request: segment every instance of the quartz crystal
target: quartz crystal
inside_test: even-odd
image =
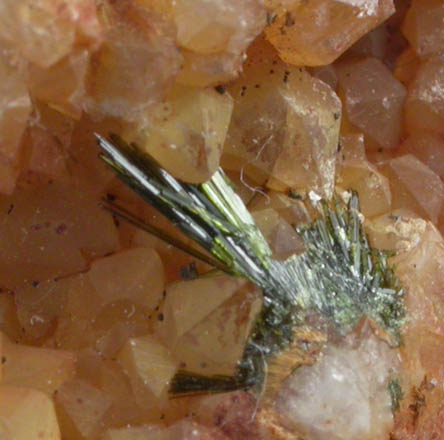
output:
[[[444,16],[444,3],[440,0],[413,0],[404,21],[402,29],[405,36],[416,53],[422,57],[426,57],[444,51],[444,30],[443,26]]]
[[[412,48],[409,47],[402,52],[397,58],[394,65],[393,75],[405,86],[408,86],[409,84],[414,78],[418,69],[420,62],[419,58]]]
[[[428,130],[440,133],[444,133],[444,58],[440,56],[435,56],[427,59],[419,68],[414,79],[409,87],[405,109],[407,132],[412,133],[417,130]]]
[[[177,77],[177,83],[194,87],[201,87],[216,86],[229,81],[236,77],[242,69],[242,64],[244,60],[244,56],[239,54],[234,54],[226,52],[210,54],[202,54],[184,50],[182,51],[183,59],[183,63]]]
[[[444,176],[444,136],[430,132],[418,132],[410,136],[400,145],[398,150],[400,154],[411,154],[424,163],[442,179]]]
[[[172,358],[168,349],[154,337],[150,336],[145,336],[137,338],[132,338],[128,340],[118,356],[118,360],[125,372],[130,378],[132,388],[135,395],[136,399],[141,406],[156,406],[156,399],[159,399],[167,390],[168,385],[176,370],[176,363]]]
[[[140,135],[139,146],[152,156],[170,172],[182,180],[194,183],[207,181],[219,166],[219,162],[230,120],[233,104],[231,97],[224,92],[220,93],[213,89],[188,89],[182,86],[176,86],[165,101],[153,107],[150,113],[151,120],[145,134]]]
[[[253,216],[259,228],[269,243],[270,247],[273,252],[273,257],[279,260],[284,260],[296,253],[299,253],[303,251],[304,247],[303,241],[292,226],[274,209],[270,208],[258,210],[254,211]]]
[[[415,438],[428,439],[443,437],[444,391],[441,385],[444,380],[444,372],[442,366],[442,345],[444,341],[444,332],[443,323],[444,310],[442,301],[444,242],[440,233],[428,222],[421,220],[424,224],[422,229],[398,255],[395,260],[401,280],[408,286],[406,301],[409,312],[407,328],[405,330],[405,344],[401,352],[404,369],[404,378],[405,398],[395,420],[395,427],[393,435],[395,439],[411,439]],[[420,401],[425,401],[428,405],[421,405]]]
[[[123,299],[129,300],[135,303],[140,303],[153,310],[159,304],[164,288],[164,277],[162,263],[156,251],[146,248],[134,248],[95,261],[92,265],[88,275],[89,280],[99,295],[102,296],[104,302],[111,302]]]
[[[392,174],[392,184],[393,204],[394,208],[398,208],[402,206],[408,207],[408,200],[411,200],[411,208],[415,211],[419,212],[427,218],[429,218],[436,224],[441,211],[444,198],[444,184],[439,177],[428,167],[412,155],[406,155],[394,159],[390,161],[390,167]],[[427,197],[423,196],[427,193]]]
[[[282,385],[277,397],[276,408],[287,426],[294,428],[308,438],[316,440],[340,440],[369,440],[377,438],[385,438],[390,430],[393,422],[393,418],[390,409],[391,402],[387,386],[397,362],[395,353],[383,342],[374,337],[367,337],[354,346],[339,346],[329,345],[315,365],[299,367]]]
[[[92,0],[77,0],[73,1],[61,0],[6,0],[0,7],[0,13],[2,17],[2,24],[0,28],[0,39],[22,54],[25,58],[43,68],[51,66],[59,61],[70,52],[77,36],[82,41],[99,40],[101,29],[97,20],[96,11]]]
[[[363,133],[382,147],[395,148],[399,141],[402,129],[403,106],[406,93],[404,86],[394,78],[390,71],[379,60],[372,58],[367,58],[359,61],[345,63],[338,66],[339,84],[345,96],[345,108],[347,116],[351,123],[360,129]]]
[[[13,196],[0,199],[0,211],[2,219],[0,226],[0,255],[2,283],[11,286],[71,273],[86,268],[85,252],[91,252],[99,255],[115,250],[118,245],[115,226],[112,220],[98,205],[94,198],[62,182],[47,185],[42,188],[33,188],[15,192]],[[14,266],[14,270],[8,269]]]
[[[30,64],[28,68],[27,77],[27,84],[32,96],[46,103],[60,112],[68,115],[76,119],[80,118],[85,99],[85,82],[89,59],[89,54],[87,50],[78,50],[65,57],[58,62],[47,69],[43,69],[37,65]]]
[[[167,428],[160,426],[150,425],[133,428],[133,427],[109,430],[104,436],[102,440],[229,440],[229,438],[225,437],[221,432],[215,429],[210,429],[196,423],[188,421],[181,421]]]
[[[27,170],[31,172],[47,176],[53,178],[59,178],[67,174],[66,165],[66,152],[57,137],[48,129],[38,125],[34,125],[28,129],[23,142],[23,149],[30,151],[29,161],[26,165]]]
[[[45,343],[46,346],[73,351],[87,348],[95,339],[94,322],[102,306],[102,301],[95,291],[88,279],[84,274],[78,274],[71,277],[68,277],[58,280],[57,283],[62,285],[50,292],[56,295],[60,293],[63,295],[62,304],[62,309],[57,318],[57,324],[47,337]]]
[[[199,87],[213,85],[230,80],[238,74],[241,69],[245,50],[251,42],[264,28],[266,21],[266,13],[265,8],[261,0],[191,0],[179,0],[174,2],[175,22],[177,26],[177,43],[184,48],[184,63],[177,80],[183,84]]]
[[[195,373],[207,375],[220,374],[229,376],[235,374],[237,363],[242,357],[245,345],[262,305],[262,298],[254,287],[248,285],[235,292],[232,298],[228,299],[224,303],[194,326],[181,337],[174,349],[174,355],[184,370]]]
[[[108,12],[110,25],[107,30],[104,42],[98,51],[94,53],[91,60],[87,83],[87,91],[92,98],[89,106],[91,112],[101,115],[107,115],[119,117],[129,120],[137,120],[146,109],[152,104],[160,101],[164,98],[178,71],[181,61],[181,56],[172,39],[171,30],[161,17],[145,9],[140,8],[126,0],[114,4],[114,9]]]
[[[340,172],[338,182],[344,189],[354,189],[360,196],[360,209],[364,216],[370,217],[382,214],[388,211],[391,205],[391,196],[389,180],[384,175],[379,172],[375,166],[364,160],[353,160],[346,163]]]
[[[395,12],[393,0],[315,0],[310,2],[300,1],[292,2],[285,8],[278,9],[271,25],[266,28],[265,33],[270,42],[275,46],[284,61],[296,65],[316,66],[329,64],[337,58],[356,41],[386,19]]]
[[[20,345],[5,341],[2,355],[4,360],[3,365],[3,373],[2,384],[13,386],[22,386],[32,388],[44,392],[50,396],[55,392],[66,382],[74,377],[76,370],[76,357],[74,353],[67,351]]]
[[[194,280],[177,282],[169,285],[167,289],[165,303],[163,309],[163,320],[159,322],[159,331],[165,339],[165,342],[172,347],[177,343],[178,339],[194,327],[226,300],[235,294],[241,287],[245,285],[245,280],[231,278],[224,275],[214,276],[215,277],[199,278]]]
[[[372,30],[361,38],[351,47],[347,53],[348,57],[374,57],[383,60],[387,51],[389,40],[389,33],[387,27],[384,23]]]
[[[177,41],[182,47],[197,53],[212,53],[225,51],[229,53],[242,53],[249,44],[262,30],[265,24],[265,8],[260,0],[175,0],[174,5],[175,19],[177,27]]]
[[[20,142],[28,120],[31,110],[31,103],[29,95],[23,80],[17,74],[18,72],[11,68],[3,57],[0,57],[0,76],[2,79],[0,86],[0,94],[1,98],[0,103],[0,193],[10,194],[13,191],[18,173],[20,146]]]
[[[23,440],[35,439],[44,440],[61,440],[60,432],[56,416],[54,405],[51,399],[42,392],[22,387],[1,386],[0,391],[0,437],[4,439]]]
[[[111,403],[111,399],[100,390],[94,387],[82,380],[74,379],[64,384],[58,391],[55,397],[56,404],[59,409],[59,416],[60,424],[65,436],[69,438],[91,438],[98,432],[102,420]]]
[[[365,146],[364,141],[364,137],[363,133],[357,132],[345,132],[340,136],[340,140],[338,150],[338,156],[337,163],[339,166],[350,162],[357,161],[361,161],[366,160]]]
[[[235,102],[232,119],[227,137],[222,164],[232,169],[241,170],[261,183],[262,175],[271,174],[273,181],[269,186],[273,188],[277,186],[299,190],[315,190],[322,194],[331,195],[333,188],[333,180],[341,110],[341,105],[336,95],[329,86],[300,69],[296,69],[268,56],[271,50],[267,43],[259,40],[252,49],[243,74],[229,89]]]
[[[274,165],[272,172],[273,177],[288,187],[296,189],[309,189],[317,191],[321,196],[331,197],[333,191],[335,162],[339,131],[339,123],[341,111],[341,103],[329,86],[305,73],[300,73],[289,77],[287,90],[282,90],[284,100],[288,107],[286,118],[286,133],[281,152]]]
[[[192,410],[196,418],[201,424],[219,429],[229,440],[255,440],[259,438],[259,432],[257,420],[255,420],[255,414],[258,409],[258,402],[253,394],[246,392],[232,392],[218,395],[208,396],[205,397],[192,406]]]

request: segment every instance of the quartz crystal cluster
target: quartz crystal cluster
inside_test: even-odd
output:
[[[444,436],[444,1],[436,0],[1,0],[0,11],[0,439],[13,440],[438,440]],[[115,133],[148,154],[176,178],[195,185],[207,181],[220,165],[250,210],[275,259],[281,261],[307,250],[298,230],[313,224],[321,199],[349,199],[351,189],[359,193],[361,222],[372,247],[392,252],[389,261],[405,290],[406,317],[399,346],[394,348],[386,334],[369,318],[361,319],[348,335],[341,334],[313,310],[295,329],[291,348],[268,364],[262,388],[173,398],[168,391],[176,372],[186,370],[205,377],[234,375],[263,305],[263,292],[250,282],[221,273],[199,259],[103,210],[102,203],[115,203],[195,250],[189,238],[131,192],[99,158],[94,134]]]

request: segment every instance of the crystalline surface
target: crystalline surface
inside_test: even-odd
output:
[[[219,429],[231,440],[255,440],[259,438],[258,426],[257,421],[254,420],[257,409],[257,402],[255,398],[252,394],[245,392],[234,392],[218,395],[205,397],[192,406],[193,412],[198,422],[208,426],[213,426]]]
[[[341,171],[338,183],[346,190],[353,189],[357,191],[360,197],[360,208],[363,214],[370,217],[382,214],[388,211],[391,205],[391,195],[389,182],[387,178],[379,172],[375,167],[365,160],[347,162]]]
[[[444,208],[443,2],[439,0],[0,0],[0,397],[0,440],[296,440],[435,440],[444,438],[444,295]],[[304,326],[294,327],[294,344],[274,358],[255,358],[267,371],[266,380],[254,390],[184,396],[178,400],[168,391],[177,370],[207,375],[233,375],[264,303],[260,291],[247,281],[210,271],[212,267],[101,209],[101,199],[118,204],[191,247],[191,240],[130,190],[100,159],[94,134],[115,134],[142,147],[177,177],[195,183],[205,182],[221,163],[269,244],[274,258],[280,260],[306,250],[294,228],[310,225],[319,214],[315,200],[335,194],[346,201],[349,187],[359,191],[363,225],[373,247],[397,252],[389,260],[406,291],[407,321],[401,329],[403,345],[392,350],[362,322],[345,340],[310,313]],[[392,418],[387,386],[398,380],[404,396]],[[276,316],[262,315],[264,325]]]
[[[0,76],[2,80],[0,84],[0,94],[1,98],[0,103],[0,193],[11,194],[15,185],[15,181],[18,173],[15,169],[18,167],[20,142],[29,116],[31,111],[31,102],[24,82],[2,57],[0,57]]]
[[[443,269],[442,264],[444,253],[444,243],[442,237],[430,223],[424,221],[425,225],[422,233],[402,252],[396,257],[397,272],[402,281],[408,286],[406,301],[409,312],[408,321],[405,331],[405,344],[401,352],[405,371],[404,376],[405,399],[401,403],[401,409],[396,418],[394,434],[397,438],[415,438],[409,435],[416,435],[420,438],[428,439],[441,438],[443,434],[443,403],[444,394],[443,389],[438,385],[444,381],[444,372],[442,366],[442,346],[444,339],[444,329],[442,324],[444,315],[442,296],[443,288]],[[420,408],[417,403],[424,399],[428,405]]]
[[[402,52],[395,61],[393,73],[396,78],[402,83],[406,86],[414,79],[417,70],[420,63],[420,59],[419,58],[412,48],[409,47]]]
[[[219,84],[227,82],[235,78],[242,69],[243,55],[224,52],[224,53],[205,54],[195,53],[184,49],[182,52],[184,58],[182,66],[177,78],[178,83],[185,85],[196,87],[202,87],[215,86]]]
[[[413,81],[409,87],[405,110],[407,130],[412,133],[416,130],[429,130],[444,133],[444,57],[436,56],[428,59],[420,66]]]
[[[126,428],[109,430],[104,436],[102,440],[230,440],[226,437],[218,430],[213,428],[208,428],[191,421],[181,421],[168,427],[151,425],[151,426],[132,427]]]
[[[207,181],[219,166],[219,161],[229,124],[233,105],[231,98],[228,94],[211,89],[187,89],[181,86],[176,86],[169,96],[167,100],[152,109],[151,124],[145,137],[139,142],[140,146],[157,160],[171,173],[182,180],[195,183]]]
[[[27,83],[32,95],[42,101],[51,105],[51,107],[74,118],[79,119],[82,111],[82,105],[84,102],[85,86],[85,82],[89,58],[89,53],[85,50],[78,50],[65,57],[48,69],[41,68],[36,65],[30,65],[27,74]]]
[[[149,336],[129,339],[118,356],[119,362],[130,379],[132,387],[139,404],[150,406],[155,406],[155,398],[160,398],[165,392],[171,379],[176,371],[176,363],[172,358],[168,349],[158,341],[155,337]]]
[[[158,255],[154,250],[145,248],[135,248],[95,261],[92,265],[91,269],[88,273],[88,277],[98,294],[103,298],[104,302],[112,302],[121,299],[127,299],[136,303],[140,303],[152,309],[158,305],[164,289],[164,277],[162,263]]]
[[[24,386],[42,391],[50,395],[60,388],[63,383],[73,378],[75,374],[75,367],[76,357],[72,352],[19,345],[8,342],[4,342],[4,346],[3,355],[5,360],[3,363],[3,375],[2,384],[14,386]]]
[[[331,195],[333,187],[333,180],[341,110],[341,105],[336,95],[329,86],[300,69],[285,65],[270,54],[272,50],[266,42],[258,40],[249,54],[249,61],[246,65],[244,73],[230,88],[235,104],[222,162],[228,168],[241,170],[259,182],[269,173],[280,187],[306,190],[313,189],[322,194]]]
[[[20,387],[1,386],[0,391],[0,435],[2,439],[25,440],[33,439],[46,440],[60,440],[61,438],[59,427],[57,421],[54,405],[50,398],[42,392]]]
[[[68,185],[59,182],[39,189],[35,188],[19,191],[10,197],[0,198],[0,210],[2,218],[0,225],[0,258],[3,283],[13,284],[39,280],[63,274],[72,273],[85,267],[86,261],[80,250],[90,251],[99,255],[115,250],[118,246],[116,230],[112,220],[98,205],[96,199]],[[16,268],[12,271],[7,268],[12,266]]]
[[[168,287],[164,309],[164,319],[160,324],[163,330],[165,336],[168,335],[168,344],[173,345],[177,342],[177,338],[183,335],[206,317],[245,284],[246,280],[230,278],[224,275],[220,275],[211,277],[198,279],[190,281],[184,281],[172,284]]]
[[[234,296],[226,301],[214,311],[183,335],[179,340],[174,349],[174,355],[180,362],[184,370],[206,375],[220,374],[233,375],[238,362],[242,356],[245,345],[256,318],[262,306],[262,299],[257,290],[248,284],[246,287],[235,292]]]
[[[391,148],[396,147],[400,137],[402,128],[402,110],[406,93],[404,86],[392,76],[391,72],[378,59],[368,58],[360,61],[346,63],[338,67],[339,83],[345,93],[345,110],[350,121],[378,144],[384,147]]]
[[[429,218],[436,224],[441,210],[444,198],[444,184],[438,176],[429,168],[412,155],[407,155],[394,159],[390,162],[390,166],[407,191],[413,196],[415,200]],[[403,191],[400,187],[398,193]]]
[[[282,150],[272,170],[272,176],[292,188],[308,188],[313,189],[323,196],[330,197],[333,191],[335,162],[338,139],[341,104],[336,95],[331,88],[321,81],[302,73],[298,75],[290,75],[287,90],[282,90],[284,100],[288,107],[286,119],[287,129]]]
[[[79,379],[75,379],[65,383],[59,390],[56,396],[56,402],[61,408],[62,413],[60,415],[62,430],[65,426],[65,435],[75,438],[80,434],[81,438],[91,438],[99,430],[101,421],[105,413],[110,406],[111,402],[110,398],[98,389]]]
[[[65,164],[66,154],[61,145],[59,140],[50,130],[42,128],[38,126],[34,126],[28,129],[27,135],[24,140],[24,148],[28,147],[31,151],[30,157],[27,166],[27,170],[55,178],[60,177],[66,173],[66,169]]]
[[[252,0],[178,0],[174,2],[176,24],[178,33],[177,40],[182,47],[198,53],[211,53],[225,51],[231,53],[242,53],[248,45],[259,33],[265,24],[265,8],[260,0]]]
[[[87,85],[87,90],[93,99],[91,106],[91,111],[103,115],[115,116],[130,120],[137,119],[151,104],[161,101],[165,96],[179,68],[181,56],[170,35],[170,30],[160,17],[136,6],[126,1],[113,4],[115,9],[109,12],[110,27],[106,34],[105,42],[92,57]]]
[[[444,30],[443,26],[444,14],[444,3],[440,0],[413,0],[411,7],[410,7],[403,24],[403,32],[411,45],[419,56],[427,56],[435,54],[443,50],[444,46]]]
[[[394,6],[392,0],[315,0],[308,2],[303,1],[295,2],[277,13],[277,17],[265,31],[268,39],[277,49],[282,59],[291,64],[314,66],[329,64],[337,58],[349,47],[361,37],[389,17],[394,11]],[[306,26],[311,30],[308,33]]]
[[[402,154],[411,154],[413,155],[424,163],[440,177],[444,177],[444,137],[435,133],[425,132],[419,132],[408,137],[400,146],[398,151]]]
[[[311,439],[321,440],[326,439],[362,440],[366,439],[385,438],[392,426],[393,418],[390,412],[390,398],[387,387],[392,368],[396,365],[396,354],[384,342],[372,337],[362,341],[358,347],[339,347],[329,346],[315,365],[299,367],[283,384],[276,402],[277,411],[282,415],[285,424]]]
[[[262,30],[266,22],[266,13],[262,0],[231,0],[227,1],[215,0],[195,0],[191,1],[181,0],[174,2],[175,20],[177,27],[177,43],[184,48],[184,62],[177,80],[183,84],[200,87],[220,84],[233,78],[241,71],[244,58],[244,53],[249,44]]]
[[[75,41],[77,32],[80,40],[84,42],[98,40],[100,36],[101,29],[97,19],[95,7],[91,0],[77,0],[73,1],[61,0],[8,0],[3,2],[0,7],[0,13],[2,17],[2,24],[0,28],[0,39],[4,41],[22,54],[25,58],[41,67],[46,68],[56,63],[70,52]]]

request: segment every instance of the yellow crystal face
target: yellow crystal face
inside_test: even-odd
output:
[[[142,149],[151,155],[170,172],[185,181],[195,183],[207,181],[218,168],[228,127],[230,121],[233,104],[231,97],[224,92],[220,93],[213,89],[189,89],[182,86],[176,86],[163,103],[153,107],[149,113],[150,119],[149,125],[139,138],[138,143]]]
[[[286,8],[278,8],[272,23],[264,30],[269,41],[275,46],[283,60],[291,64],[298,65],[314,66],[325,65],[333,62],[356,41],[386,19],[395,12],[393,0],[349,0],[345,1],[333,0],[315,0],[307,2],[303,1],[290,3]]]
[[[263,183],[268,176],[272,176],[268,183],[270,187],[290,188],[305,191],[314,190],[322,194],[331,195],[333,187],[336,151],[338,141],[341,110],[341,103],[331,88],[321,81],[312,77],[305,71],[285,64],[278,60],[269,44],[263,40],[258,40],[252,47],[243,75],[230,86],[229,90],[234,99],[234,109],[221,164],[230,169],[239,170],[251,177],[258,183]]]
[[[39,391],[22,387],[5,386],[0,388],[0,435],[7,440],[11,439],[24,440],[34,438],[38,438],[42,440],[61,440],[59,425],[56,416],[54,404],[50,397]]]

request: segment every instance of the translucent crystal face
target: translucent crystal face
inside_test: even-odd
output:
[[[337,58],[358,39],[389,17],[394,11],[394,4],[389,0],[369,0],[333,1],[317,0],[309,2],[297,2],[282,10],[278,9],[276,17],[265,32],[268,39],[275,46],[283,60],[291,64],[300,65],[317,66],[331,63]],[[303,31],[310,22],[310,32]]]
[[[359,438],[363,439],[384,438],[391,428],[393,417],[390,410],[391,401],[387,389],[389,378],[397,364],[396,354],[380,341],[373,337],[363,342],[357,347],[329,347],[315,365],[301,367],[283,383],[277,397],[276,408],[282,415],[287,426],[296,426],[301,433],[315,439],[336,439]]]
[[[389,70],[378,59],[368,58],[361,61],[340,64],[337,69],[339,80],[339,84],[345,94],[345,111],[352,124],[361,130],[367,136],[383,147],[394,148],[398,145],[402,129],[403,106],[406,95],[406,91],[403,85],[394,78]]]

